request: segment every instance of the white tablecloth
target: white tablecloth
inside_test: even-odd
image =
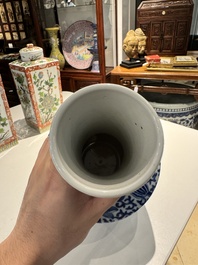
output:
[[[162,162],[160,178],[157,187],[148,202],[135,214],[122,221],[111,224],[97,224],[93,227],[85,241],[61,260],[56,263],[59,265],[108,265],[112,264],[117,265],[143,265],[147,264],[152,265],[161,265],[165,263],[170,254],[198,200],[198,193],[197,189],[198,177],[198,131],[162,120],[162,124],[165,138],[165,144]],[[41,145],[48,134],[48,132],[41,134],[35,134],[19,141],[19,144],[7,150],[0,154],[0,241],[2,241],[10,232],[14,226],[27,182],[30,173]],[[20,124],[25,124],[21,106],[17,106],[11,109],[12,116],[17,126]],[[65,98],[70,95],[69,91],[64,93]]]

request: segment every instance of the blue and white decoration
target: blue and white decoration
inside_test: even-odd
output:
[[[138,210],[145,204],[152,194],[157,184],[159,178],[161,165],[159,164],[158,168],[157,169],[153,175],[146,184],[134,192],[130,194],[121,197],[112,207],[107,210],[99,220],[98,223],[105,223],[117,221],[121,220],[128,217],[129,216],[134,213]]]
[[[198,102],[194,102],[183,104],[167,104],[151,102],[150,103],[153,107],[157,113],[159,117],[165,120],[172,122],[191,128],[195,128],[198,123]]]

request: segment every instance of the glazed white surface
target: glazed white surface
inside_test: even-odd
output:
[[[102,84],[97,84],[81,89],[76,92],[65,102],[60,107],[56,113],[51,126],[50,133],[50,148],[52,159],[56,168],[62,177],[73,187],[82,192],[91,196],[100,197],[120,197],[135,191],[148,182],[158,166],[163,152],[164,140],[162,127],[158,116],[150,104],[142,97],[138,94],[120,85],[110,84]],[[120,142],[123,147],[124,151],[123,159],[121,168],[106,178],[91,174],[82,168],[79,156],[79,145],[87,140],[84,136],[89,137],[99,132],[102,132],[114,136]]]
[[[198,180],[197,168],[198,146],[198,131],[176,124],[161,120],[164,132],[165,143],[159,182],[153,194],[149,200],[137,213],[126,219],[118,223],[110,224],[97,224],[93,227],[85,241],[79,246],[62,259],[55,264],[60,265],[85,265],[89,264],[94,265],[107,265],[111,264],[118,265],[122,264],[125,265],[131,264],[136,265],[160,265],[165,264],[169,256],[198,200],[197,186]],[[41,146],[48,133],[35,135],[19,141],[19,144],[7,150],[0,154],[0,193],[1,197],[0,204],[0,241],[2,241],[10,232],[14,226],[21,203],[29,175]],[[11,109],[13,120],[20,122],[24,119],[20,105]],[[65,98],[70,95],[69,91],[64,93]]]

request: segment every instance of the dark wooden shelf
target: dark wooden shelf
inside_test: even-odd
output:
[[[20,104],[20,103],[16,89],[9,66],[9,63],[14,60],[2,59],[0,59],[0,72],[2,79],[3,83],[7,98],[8,102],[10,107],[12,107],[16,105]],[[14,61],[16,59],[15,57]]]

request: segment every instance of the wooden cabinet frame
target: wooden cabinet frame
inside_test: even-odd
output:
[[[71,67],[70,65],[66,64],[64,69],[61,72],[61,76],[62,86],[63,90],[71,91],[74,92],[79,89],[87,85],[106,82],[109,80],[110,72],[114,66],[113,64],[111,68],[106,66],[105,57],[105,41],[104,22],[103,5],[105,5],[105,1],[101,0],[96,0],[94,5],[96,12],[94,14],[95,18],[95,22],[93,22],[97,24],[97,44],[98,48],[99,72],[93,72],[89,69],[79,70]],[[43,24],[39,26],[42,27],[42,32],[43,38],[42,43],[44,47],[44,52],[45,56],[50,56],[45,50],[46,43],[50,42],[49,41],[48,37],[45,31],[46,26],[42,17],[38,18],[40,16],[42,16],[43,12],[47,14],[48,11],[51,15],[54,11],[54,18],[61,27],[61,21],[59,21],[59,10],[64,12],[64,8],[68,12],[73,12],[77,12],[75,7],[58,7],[58,5],[55,5],[54,9],[48,10],[44,9],[40,10],[40,14],[34,14],[38,17],[34,19],[39,21]],[[42,0],[30,0],[33,6],[36,1],[38,6],[42,7]],[[115,0],[108,4],[110,5],[114,5],[116,11],[116,5],[117,1]],[[80,20],[80,16],[76,17],[76,21]],[[61,33],[60,35],[60,51],[61,49]],[[47,21],[49,27],[51,21]],[[114,16],[117,14],[110,13]]]

